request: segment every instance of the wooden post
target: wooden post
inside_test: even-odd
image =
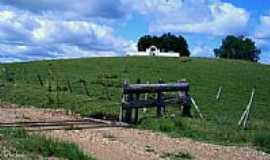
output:
[[[124,94],[125,87],[126,89],[128,85],[128,81],[126,79],[123,84],[123,91],[122,104],[120,110],[120,114],[119,116],[121,117],[120,120],[121,121],[127,122],[128,120],[127,115],[128,117],[127,112],[126,103],[128,102],[128,98],[127,98],[126,94]]]
[[[124,93],[122,96],[120,109],[119,114],[119,120],[121,123],[124,119],[124,117],[123,113],[124,109],[123,109],[125,106],[126,98]]]
[[[50,65],[48,71],[48,75],[50,79],[51,77],[51,80],[54,80],[53,72],[51,68],[50,67],[52,65]]]
[[[90,94],[87,87],[86,81],[81,79],[80,81],[82,85],[82,88],[84,88],[85,92],[88,97],[90,97]]]
[[[146,93],[145,94],[144,100],[147,101],[148,99],[148,95],[150,94]],[[146,112],[147,110],[147,108],[143,108],[143,112]],[[149,84],[150,82],[148,80],[146,84]]]
[[[52,92],[52,84],[53,76],[52,71],[50,67],[52,65],[49,65],[48,74],[48,91],[51,92]]]
[[[51,92],[52,92],[52,88],[51,77],[48,77],[48,91]]]
[[[136,124],[138,121],[138,114],[139,110],[136,106],[135,110],[135,114],[134,121]],[[139,100],[140,98],[140,93],[137,93],[136,96],[136,100]],[[137,84],[141,84],[141,80],[139,79],[137,79]]]
[[[162,105],[161,106],[162,110],[162,114],[165,114],[166,110],[166,107],[164,101],[164,93],[161,93],[162,99]],[[159,81],[159,84],[165,84],[165,80],[164,82],[161,78]]]
[[[57,79],[56,82],[56,95],[57,105],[58,109],[60,107],[60,103],[59,100],[60,102],[59,97],[59,83]]]
[[[158,92],[157,95],[157,116],[160,117],[161,115],[161,103],[162,99],[161,101],[162,97],[161,92]]]
[[[71,94],[73,92],[72,87],[70,80],[65,81],[67,82],[67,85],[70,92]]]
[[[12,74],[6,66],[5,68],[4,66],[3,71],[5,75],[5,78],[7,82],[13,82],[14,80],[14,76],[13,78],[14,74],[13,76]]]
[[[37,73],[37,77],[39,82],[42,88],[44,86],[41,76],[38,74]]]
[[[25,76],[26,72],[25,74],[25,68],[23,68],[22,71],[22,79],[25,83]]]
[[[129,123],[133,122],[132,121],[132,111],[133,111],[132,107],[128,107],[126,110],[126,121]],[[127,103],[131,102],[132,100],[133,102],[133,94],[128,94],[127,97]]]
[[[157,115],[158,117],[162,116],[162,108],[164,108],[163,95],[163,93],[162,92],[158,92],[157,95]],[[162,80],[159,80],[160,85],[162,82]]]

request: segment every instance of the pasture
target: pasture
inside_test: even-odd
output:
[[[108,119],[117,119],[121,103],[122,85],[124,80],[128,80],[131,83],[135,83],[138,78],[143,82],[157,83],[161,79],[167,82],[173,82],[185,78],[191,85],[190,94],[195,98],[205,118],[201,120],[193,109],[193,118],[184,118],[180,116],[180,112],[177,106],[169,107],[166,114],[160,118],[155,117],[155,110],[149,110],[144,113],[140,111],[140,121],[135,127],[157,131],[165,132],[174,137],[188,137],[197,140],[226,145],[251,145],[270,153],[270,126],[268,123],[270,120],[269,106],[270,102],[270,67],[266,65],[256,64],[244,61],[203,59],[196,58],[186,59],[171,58],[149,57],[121,57],[117,58],[98,58],[32,62],[22,63],[4,64],[0,65],[1,72],[0,91],[1,103],[14,103],[25,106],[33,106],[41,108],[64,108],[68,112],[78,113],[83,116],[105,117]],[[247,105],[253,88],[257,89],[256,91],[248,123],[247,128],[238,127],[238,122]],[[216,99],[216,95],[220,86],[223,88],[219,100]],[[4,69],[8,71],[11,78],[11,82],[8,81],[7,73]]]

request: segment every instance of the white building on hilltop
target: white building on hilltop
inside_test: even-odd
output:
[[[151,47],[147,48],[145,52],[131,52],[126,54],[129,56],[152,56],[167,57],[179,57],[180,55],[180,53],[172,52],[161,52],[160,49],[159,49],[155,46],[149,46]]]

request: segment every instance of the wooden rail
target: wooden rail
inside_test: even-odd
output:
[[[180,83],[163,84],[133,84],[127,85],[129,84],[124,85],[124,94],[127,94],[132,93],[130,94],[137,93],[148,93],[165,92],[181,91],[185,91],[188,90],[189,86],[189,84],[185,82],[178,82]]]

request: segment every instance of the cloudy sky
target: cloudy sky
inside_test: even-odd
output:
[[[222,39],[229,34],[244,35],[253,39],[258,47],[262,49],[261,62],[270,64],[270,0],[0,0],[0,62],[4,62],[25,61],[43,59],[71,58],[101,56],[118,56],[125,55],[125,53],[136,49],[136,43],[139,37],[146,34],[159,35],[166,32],[183,35],[188,41],[192,56],[207,57],[213,57],[213,48],[219,47]]]

